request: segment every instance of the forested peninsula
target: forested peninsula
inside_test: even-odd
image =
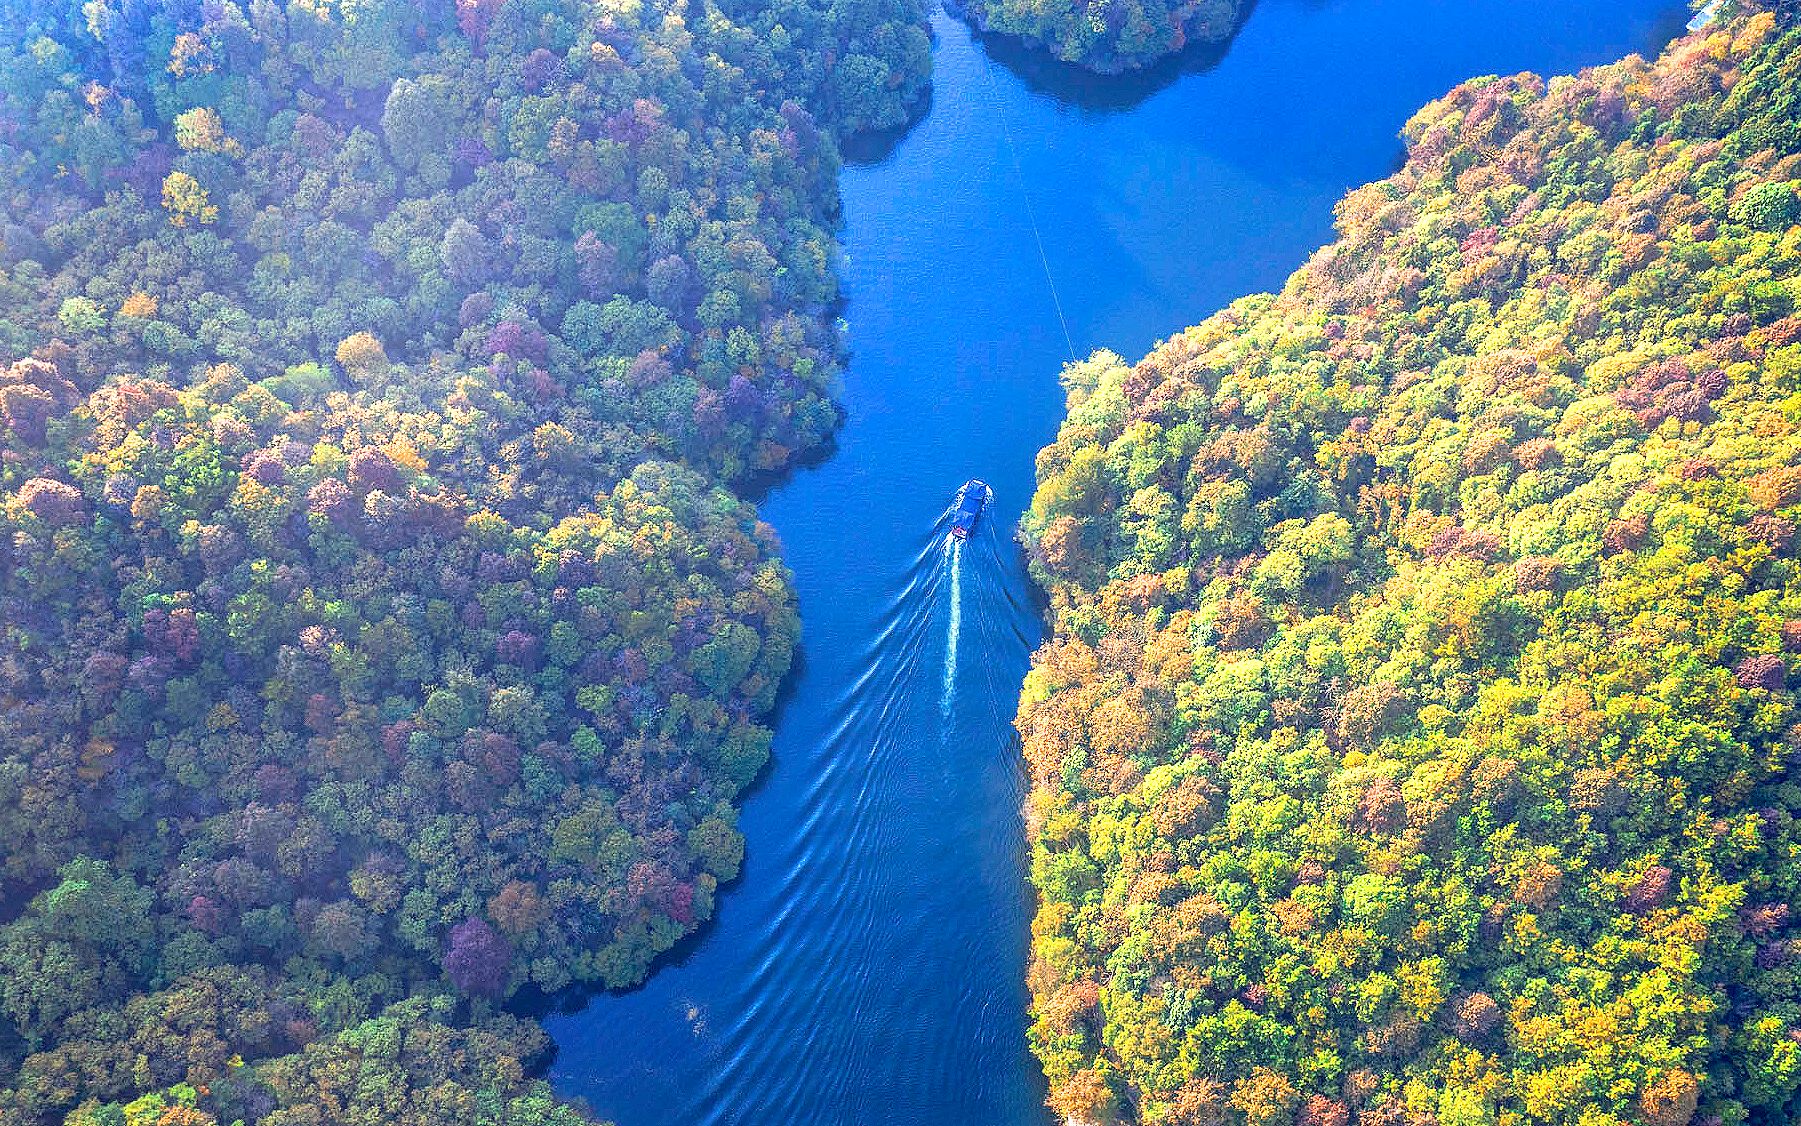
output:
[[[1635,57],[1571,77],[1480,78],[1426,107],[1406,126],[1406,166],[1338,205],[1337,236],[1276,294],[1245,298],[1131,364],[1105,352],[1068,368],[1069,419],[1043,455],[1027,530],[1034,569],[1053,597],[1056,636],[1037,656],[1017,717],[1034,783],[1027,814],[1040,907],[1034,928],[1032,1037],[1060,1112],[1076,1122],[1349,1126],[1788,1124],[1801,1119],[1801,917],[1797,917],[1801,736],[1793,685],[1801,654],[1801,36],[1794,11],[1742,3],[1650,63]]]
[[[1248,5],[1244,0],[974,0],[959,0],[957,5],[980,30],[1013,37],[1060,60],[1102,74],[1117,74],[1145,68],[1192,45],[1223,42],[1233,36]]]
[[[930,43],[913,0],[661,2],[657,0],[164,0],[0,1],[0,841],[0,1122],[73,1125],[584,1122],[529,1075],[547,1040],[501,1007],[522,990],[628,986],[707,916],[741,861],[735,801],[768,757],[767,716],[796,642],[794,599],[771,532],[732,491],[817,451],[835,427],[837,139],[906,121],[926,86]]]

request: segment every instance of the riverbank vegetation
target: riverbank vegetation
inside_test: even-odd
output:
[[[1787,1124],[1801,1118],[1801,789],[1790,774],[1801,753],[1794,683],[1801,646],[1801,37],[1793,16],[1745,5],[1651,62],[1633,58],[1572,77],[1477,79],[1424,109],[1406,126],[1406,166],[1338,205],[1338,235],[1276,294],[1246,298],[1131,364],[1104,352],[1068,369],[1070,416],[1040,462],[1027,531],[1034,570],[1052,595],[1056,629],[1025,684],[1018,721],[1034,778],[1028,813],[1040,907],[1034,927],[1032,1037],[1059,1112],[1076,1122],[1338,1126]]]
[[[1070,0],[1051,4],[1026,0],[961,0],[960,7],[981,30],[1017,38],[1030,46],[1046,50],[1058,60],[1105,74],[1117,74],[1147,67],[1192,45],[1223,42],[1235,33],[1246,5],[1239,0]]]
[[[797,635],[793,597],[771,533],[727,487],[778,472],[818,447],[834,427],[836,138],[904,121],[924,88],[930,52],[920,13],[908,0],[743,5],[523,0],[354,4],[113,0],[48,5],[4,0],[0,24],[0,698],[0,1119],[13,1124],[577,1122],[528,1072],[547,1042],[501,1006],[518,992],[635,985],[658,955],[701,924],[741,860],[735,800],[768,756],[767,718]]]

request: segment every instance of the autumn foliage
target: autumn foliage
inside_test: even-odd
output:
[[[321,3],[0,0],[0,751],[0,1120],[9,1123],[563,1123],[581,1120],[530,1077],[546,1041],[501,1007],[525,992],[633,986],[672,944],[705,922],[743,858],[735,800],[768,758],[767,717],[797,639],[793,597],[771,532],[729,487],[785,469],[834,428],[837,138],[905,119],[924,84],[928,42],[910,3],[729,5],[541,0]]]
[[[1530,75],[1471,81],[1413,118],[1403,170],[1342,200],[1338,235],[1276,294],[1245,298],[1132,364],[1104,352],[1068,369],[1069,418],[1043,454],[1026,536],[1057,625],[1025,684],[1018,721],[1035,782],[1027,811],[1040,906],[1034,929],[1032,1037],[1059,1111],[1078,1122],[1631,1126],[1793,1122],[1801,1117],[1801,957],[1795,665],[1801,606],[1795,523],[1801,515],[1801,36],[1788,13],[1742,9],[1664,53],[1547,81]]]

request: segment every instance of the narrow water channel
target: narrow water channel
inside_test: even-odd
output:
[[[1667,0],[1263,0],[1217,65],[1134,86],[1015,72],[953,19],[937,15],[933,109],[879,162],[847,167],[843,179],[850,362],[842,395],[850,413],[835,456],[776,490],[762,510],[780,532],[802,601],[804,661],[780,718],[771,773],[744,808],[748,860],[712,927],[638,991],[600,997],[547,1023],[559,1047],[552,1083],[623,1126],[841,1124],[975,1126],[1043,1123],[1042,1081],[1026,1048],[1024,975],[1030,907],[1020,815],[1024,781],[1008,723],[1030,652],[1041,638],[1011,530],[1030,495],[1034,454],[1054,433],[1062,408],[1056,373],[1070,351],[1109,347],[1130,356],[1242,294],[1272,288],[1330,235],[1331,205],[1347,188],[1387,174],[1399,159],[1398,128],[1419,105],[1467,76],[1530,69],[1552,74],[1659,46],[1686,14]],[[967,477],[989,481],[996,495],[979,535],[954,552],[945,547],[946,505]]]

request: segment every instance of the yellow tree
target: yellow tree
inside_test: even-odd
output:
[[[175,138],[183,150],[223,154],[236,157],[243,155],[243,145],[226,134],[222,120],[217,111],[210,107],[195,107],[177,116],[174,123]]]
[[[389,360],[381,343],[374,335],[366,331],[360,331],[342,340],[335,349],[335,357],[352,379],[360,385],[367,385],[383,377],[389,371]]]
[[[185,228],[191,219],[201,225],[213,223],[218,219],[218,207],[212,204],[206,190],[190,174],[174,170],[165,179],[162,190],[162,202],[174,225]]]

